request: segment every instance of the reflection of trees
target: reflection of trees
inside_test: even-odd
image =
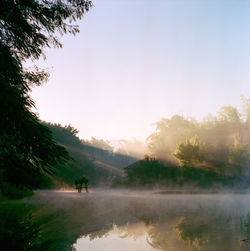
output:
[[[200,249],[202,245],[208,242],[209,229],[210,225],[208,221],[200,218],[198,217],[181,217],[175,228],[177,230],[180,241],[181,240],[188,243],[189,246],[193,246],[198,248],[199,249]]]
[[[34,216],[32,212],[32,207],[28,207],[20,204],[2,204],[0,207],[0,244],[2,248],[6,251],[11,251],[15,250],[22,251],[44,251],[49,250],[50,241],[45,241],[42,243],[39,242],[39,236],[41,233],[40,223],[34,220]]]
[[[250,212],[245,216],[241,217],[240,221],[240,225],[241,233],[244,237],[243,241],[250,241]]]
[[[110,231],[110,228],[106,228],[108,229],[103,229],[99,231],[89,233],[89,234],[84,235],[84,236],[88,236],[90,240],[93,240],[97,238],[101,238],[105,236],[106,237],[107,237]]]
[[[238,212],[240,207],[235,208],[237,215],[231,206],[236,204],[231,202],[222,207],[216,207],[206,199],[202,197],[183,202],[184,196],[180,201],[173,196],[173,200],[166,200],[156,199],[152,196],[142,198],[133,196],[132,198],[124,196],[108,197],[103,198],[103,194],[100,196],[81,196],[76,193],[65,198],[59,196],[48,198],[46,197],[37,199],[30,203],[31,209],[26,208],[23,203],[14,203],[5,208],[0,203],[0,237],[1,243],[5,240],[14,240],[18,248],[12,248],[12,250],[25,250],[21,248],[32,244],[34,248],[30,246],[26,250],[37,251],[46,250],[50,251],[61,250],[74,250],[73,246],[80,237],[88,237],[90,241],[100,238],[115,234],[121,238],[137,239],[141,237],[146,237],[148,243],[153,249],[165,251],[195,250],[199,249],[204,251],[219,250],[235,251],[236,250],[248,250],[250,244],[239,241],[250,237],[250,214],[240,219],[241,212]],[[8,232],[4,231],[8,228]]]
[[[170,246],[176,246],[176,236],[172,230],[173,225],[170,220],[170,222],[158,224],[154,224],[153,226],[148,233],[148,236],[147,241],[149,245],[158,250],[174,250],[170,248],[172,247]]]
[[[170,251],[185,250],[202,250],[206,251],[215,250],[228,250],[232,251],[237,250],[248,250],[249,246],[245,248],[241,249],[241,244],[239,240],[239,236],[240,232],[237,230],[239,221],[238,218],[222,215],[204,215],[206,214],[193,215],[185,214],[185,216],[177,217],[171,216],[154,224],[148,233],[149,237],[148,242],[153,248],[164,251],[166,250]]]
[[[117,233],[119,234],[120,238],[126,238],[131,237],[135,239],[136,239],[147,234],[148,231],[150,231],[151,226],[146,224],[142,222],[136,222],[138,223],[127,224],[123,226],[118,227],[116,226]]]
[[[165,251],[190,250],[202,250],[206,251],[215,250],[248,250],[246,249],[242,249],[239,236],[240,232],[237,230],[239,221],[233,217],[219,214],[214,216],[209,214],[191,215],[187,214],[181,217],[173,214],[169,214],[159,218],[150,224],[143,223],[143,222],[135,224],[128,224],[124,226],[117,226],[117,233],[119,233],[122,238],[132,237],[136,239],[141,236],[146,235],[148,244],[155,249]],[[247,223],[250,231],[250,219]]]
[[[56,221],[63,225],[59,226],[54,224],[52,232],[58,231],[58,228],[64,230],[55,239],[63,246],[75,243],[80,236],[88,236],[90,240],[107,236],[112,233],[116,233],[122,238],[132,238],[136,239],[142,236],[146,236],[148,244],[155,249],[164,251],[195,250],[199,249],[204,251],[217,250],[223,250],[234,251],[240,249],[239,232],[236,227],[240,222],[238,217],[230,214],[231,210],[225,212],[221,209],[208,210],[210,206],[198,207],[190,207],[182,208],[179,202],[171,205],[160,204],[151,198],[140,200],[137,198],[129,200],[121,197],[114,200],[98,202],[97,204],[88,203],[84,205],[84,202],[71,206],[70,211],[66,209]]]

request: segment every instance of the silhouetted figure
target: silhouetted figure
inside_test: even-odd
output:
[[[78,181],[80,180],[75,180],[75,187],[78,191],[80,193],[82,189],[82,186],[80,182]]]
[[[84,184],[84,188],[85,187],[87,194],[88,192],[88,179],[87,178],[83,176],[81,180],[81,183]]]
[[[83,187],[85,188],[87,193],[88,193],[88,179],[85,179],[87,178],[83,176],[81,179],[77,180],[75,180],[75,186],[79,193],[81,192]]]

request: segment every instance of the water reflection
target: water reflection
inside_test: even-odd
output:
[[[250,212],[250,196],[246,194],[211,194],[195,195],[153,194],[149,192],[143,192],[93,191],[89,194],[80,194],[73,192],[64,193],[43,191],[38,193],[35,197],[17,202],[0,204],[0,215],[1,219],[0,228],[1,244],[6,243],[18,245],[18,249],[11,246],[8,250],[119,250],[146,250],[166,250],[170,251],[185,250],[202,250],[206,251],[219,250],[250,250]]]
[[[100,234],[102,231],[90,234],[79,239],[74,246],[78,250],[87,250],[106,251],[115,250],[124,251],[137,250],[150,251],[155,250],[148,244],[147,239],[147,234],[145,225],[142,223],[131,223],[133,224],[128,224],[124,226],[119,227],[114,225],[110,231]]]

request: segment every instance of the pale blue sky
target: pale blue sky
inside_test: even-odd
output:
[[[47,50],[47,60],[39,63],[42,67],[49,68],[51,75],[49,82],[42,87],[35,88],[32,93],[41,119],[52,122],[57,122],[64,125],[70,123],[80,130],[80,138],[86,138],[94,137],[108,139],[130,139],[134,138],[145,139],[152,129],[152,124],[163,117],[169,117],[177,113],[182,115],[195,117],[199,119],[209,113],[214,113],[223,105],[229,105],[240,106],[240,94],[249,95],[250,87],[250,0],[96,0],[92,9],[79,24],[81,32],[76,37],[66,36],[62,38],[64,49],[53,49]]]

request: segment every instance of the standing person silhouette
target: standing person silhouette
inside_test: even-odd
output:
[[[84,188],[86,189],[86,193],[88,193],[88,179],[83,175],[81,179],[77,180],[75,180],[75,186],[79,193],[82,191],[83,185],[84,183]]]
[[[82,190],[82,186],[80,182],[80,180],[75,180],[75,187],[78,191],[79,194]]]
[[[86,193],[88,193],[88,180],[84,175],[81,179],[81,183],[83,186],[83,183],[86,190]]]

